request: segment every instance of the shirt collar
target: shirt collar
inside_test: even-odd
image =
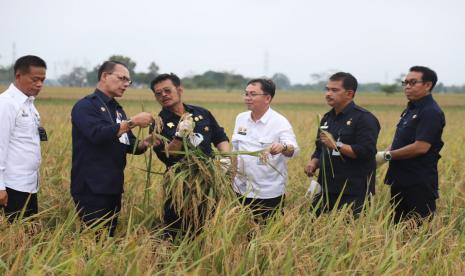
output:
[[[163,107],[160,113],[160,116],[164,118],[174,117],[179,118],[181,117],[167,108],[165,108]],[[189,112],[189,113],[193,114],[194,110],[191,106],[183,103],[184,108],[185,112]]]
[[[115,99],[108,96],[101,91],[102,90],[96,89],[95,92],[96,95],[107,104],[114,104],[119,107],[120,106],[118,102]]]
[[[418,107],[423,107],[428,104],[428,103],[432,101],[432,95],[431,93],[414,102],[410,101],[408,103],[408,107],[411,109]]]
[[[355,106],[355,105],[354,101],[352,101],[339,113],[342,114],[346,114],[350,112]],[[334,107],[331,111],[334,115],[335,117],[336,115],[336,113]]]
[[[270,106],[267,111],[263,114],[261,118],[256,121],[256,123],[260,122],[264,124],[268,124],[266,123],[270,120],[271,114],[273,111]],[[249,115],[248,120],[253,122],[252,116],[252,112],[250,112],[250,117]]]
[[[15,101],[21,104],[23,104],[28,100],[32,102],[36,99],[35,98],[34,96],[28,96],[26,95],[13,84],[15,83],[11,83],[8,89],[10,92],[10,94]]]

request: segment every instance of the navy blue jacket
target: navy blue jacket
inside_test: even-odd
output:
[[[439,106],[430,94],[415,102],[409,102],[407,108],[403,112],[400,120],[398,124],[391,148],[391,150],[399,149],[416,141],[424,141],[430,143],[431,147],[427,153],[413,158],[401,160],[394,160],[390,161],[389,166],[385,180],[385,183],[404,188],[412,185],[423,186],[433,194],[437,199],[438,195],[438,172],[437,167],[438,161],[441,157],[439,153],[444,144],[442,140],[442,133],[445,126],[445,115]]]
[[[120,142],[117,136],[120,126],[116,121],[117,117],[122,120],[128,119],[124,111],[117,101],[107,96],[97,89],[94,93],[85,97],[77,102],[74,106],[71,113],[72,129],[72,158],[71,181],[71,195],[78,195],[90,191],[95,194],[117,195],[123,193],[124,173],[124,169],[126,165],[126,153],[132,153],[136,142],[136,138],[129,130],[128,135],[130,145],[126,145]],[[143,153],[141,152],[134,152],[137,154]]]
[[[320,130],[318,130],[315,151],[311,157],[320,159],[320,168],[318,181],[322,186],[323,191],[338,194],[342,192],[346,195],[363,195],[369,192],[375,194],[376,163],[375,159],[377,138],[380,130],[380,125],[377,119],[373,114],[351,102],[342,112],[337,115],[333,109],[324,115],[320,122],[320,126],[327,126],[327,131],[333,135],[334,139],[350,146],[358,158],[354,159],[346,156],[341,157],[336,155],[319,141]]]

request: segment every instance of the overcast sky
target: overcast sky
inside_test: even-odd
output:
[[[437,71],[440,80],[448,85],[465,83],[465,0],[329,0],[325,1],[261,0],[204,0],[165,1],[134,0],[130,1],[112,0],[0,0],[0,65],[10,64],[14,58],[27,54],[35,54],[45,59],[49,66],[48,77],[53,78],[68,72],[75,66],[93,67],[114,54],[127,55],[137,62],[136,71],[146,71],[150,62],[155,61],[160,67],[160,72],[174,72],[181,76],[203,72],[207,70],[231,71],[250,77],[254,77],[282,72],[289,76],[293,83],[307,83],[312,81],[311,74],[336,69],[353,73],[362,82],[390,82],[413,65],[426,65]]]

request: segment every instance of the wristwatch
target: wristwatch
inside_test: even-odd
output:
[[[130,119],[126,121],[128,125],[128,127],[132,129],[133,128],[136,126],[134,122]]]
[[[340,141],[337,141],[336,143],[336,147],[339,152],[340,149],[343,145],[344,144]]]
[[[283,147],[282,152],[286,152],[288,148],[288,147],[286,143],[283,143],[282,145]]]
[[[391,151],[386,151],[384,154],[384,158],[386,161],[390,161],[392,160],[392,156],[390,152]]]

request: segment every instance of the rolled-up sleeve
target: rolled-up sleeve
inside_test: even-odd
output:
[[[370,113],[366,113],[361,116],[360,120],[357,125],[356,132],[356,140],[355,144],[351,144],[352,150],[356,155],[358,159],[369,159],[374,157],[377,151],[376,146],[378,135],[380,130],[380,126],[378,121],[375,116]]]
[[[294,152],[292,156],[290,157],[294,157],[297,156],[300,150],[300,149],[297,143],[295,134],[294,133],[292,127],[289,122],[286,122],[285,126],[286,127],[281,130],[279,139],[280,143],[284,143],[288,145],[292,145],[294,148]]]
[[[225,141],[229,141],[229,140],[226,133],[225,134],[224,128],[220,126],[214,117],[210,112],[208,112],[208,116],[210,121],[210,126],[212,130],[212,133],[211,142],[216,146],[220,143]]]
[[[112,123],[104,119],[99,110],[98,110],[88,101],[84,100],[79,102],[74,106],[71,114],[72,118],[72,123],[91,143],[96,144],[103,144],[112,140],[117,139],[117,135],[120,127],[120,123]]]
[[[445,118],[443,113],[437,110],[433,109],[425,109],[419,117],[419,121],[416,130],[415,139],[418,141],[423,141],[432,144],[436,141],[440,140],[443,128],[445,125]]]

